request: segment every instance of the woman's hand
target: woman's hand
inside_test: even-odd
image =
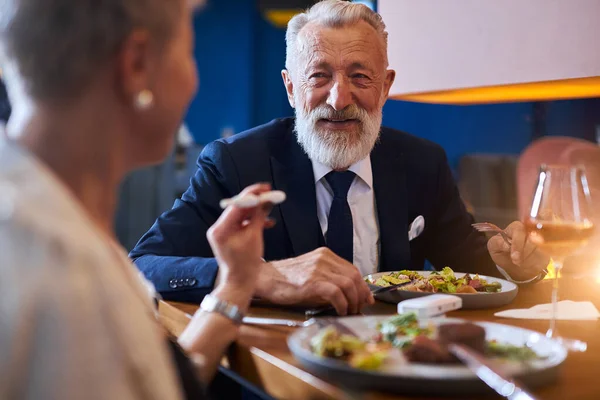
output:
[[[264,250],[263,231],[265,227],[271,227],[273,223],[267,218],[272,206],[263,204],[252,208],[240,208],[233,206],[228,207],[213,226],[207,231],[207,237],[219,265],[219,282],[224,286],[231,286],[242,289],[254,290],[260,267]],[[240,195],[251,193],[257,195],[271,190],[271,186],[267,184],[255,184],[244,189]]]
[[[219,265],[218,285],[211,294],[220,300],[236,306],[244,313],[247,308],[255,289],[257,278],[263,262],[262,257],[264,248],[263,235],[264,228],[272,226],[273,222],[267,218],[273,205],[265,204],[250,208],[241,208],[234,206],[229,206],[207,233],[208,240]],[[200,354],[205,362],[200,372],[203,382],[208,383],[212,379],[225,350],[238,334],[238,326],[228,319],[217,313],[196,312],[189,324],[179,337],[179,343],[187,352]],[[241,195],[251,193],[257,195],[270,190],[270,184],[256,184],[245,189]]]

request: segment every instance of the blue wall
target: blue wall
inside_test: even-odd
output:
[[[209,0],[206,6],[195,18],[194,24],[196,32],[195,54],[199,72],[200,84],[198,94],[190,106],[186,120],[189,129],[199,144],[205,144],[219,137],[223,128],[231,128],[236,132],[246,129],[253,124],[252,109],[248,106],[253,103],[254,56],[253,41],[254,23],[258,19],[253,1],[243,0],[224,1],[220,0]]]
[[[253,0],[208,0],[208,6],[196,18],[196,52],[200,75],[200,90],[188,113],[187,123],[197,142],[204,144],[220,137],[222,129],[229,127],[236,133],[278,117],[293,115],[293,111],[288,104],[280,74],[285,58],[285,30],[273,27],[260,16]],[[447,106],[388,101],[384,109],[384,124],[437,142],[446,149],[451,164],[455,167],[463,154],[476,152],[518,154],[529,143],[532,133],[533,103],[521,103],[475,106]],[[600,125],[600,99],[546,103],[546,128],[548,134],[584,137],[593,141],[595,125]]]
[[[529,119],[532,107],[531,103],[472,106],[454,106],[423,104],[395,101],[388,101],[384,109],[384,124],[426,138],[442,145],[448,154],[449,161],[453,167],[457,165],[460,157],[466,153],[482,152],[514,154],[520,152],[527,144],[531,135]]]
[[[236,133],[278,117],[292,115],[281,80],[280,71],[284,67],[285,53],[285,32],[273,26],[263,19],[255,6],[256,2],[249,0],[209,0],[206,6],[195,18],[194,24],[196,32],[195,52],[200,78],[199,92],[190,106],[186,120],[189,129],[199,144],[205,144],[220,137],[223,129],[231,129]]]

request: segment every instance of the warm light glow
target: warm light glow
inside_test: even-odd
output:
[[[429,103],[462,105],[530,101],[557,100],[600,97],[600,77],[590,77],[585,78],[504,85],[441,91],[407,94],[392,96],[391,99]]]
[[[555,275],[555,272],[554,267],[552,261],[551,261],[547,268],[548,272],[548,273],[544,279],[553,279]],[[595,277],[595,281],[600,284],[600,261],[596,262],[597,266],[593,275]],[[562,277],[562,273],[561,273],[559,277]]]
[[[280,10],[267,10],[264,14],[265,18],[277,27],[283,28],[287,27],[288,22],[297,14],[305,11],[301,9],[282,9]]]
[[[554,279],[556,275],[556,270],[555,272],[553,261],[552,263],[552,259],[547,267],[548,273],[544,278],[546,280],[550,279]],[[558,278],[562,277],[562,273],[560,273]]]

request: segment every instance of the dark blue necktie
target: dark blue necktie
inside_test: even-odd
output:
[[[339,256],[347,260],[348,262],[353,263],[353,223],[351,211],[347,200],[348,192],[355,176],[354,172],[350,171],[339,172],[333,171],[326,175],[326,179],[331,187],[333,192],[333,199],[328,218],[328,227],[325,240],[326,238],[327,247]]]

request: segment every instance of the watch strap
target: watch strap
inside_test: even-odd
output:
[[[212,313],[217,313],[229,319],[237,325],[241,324],[244,317],[244,315],[238,306],[219,299],[215,296],[208,294],[210,295],[206,295],[200,305],[200,309],[205,312]]]

